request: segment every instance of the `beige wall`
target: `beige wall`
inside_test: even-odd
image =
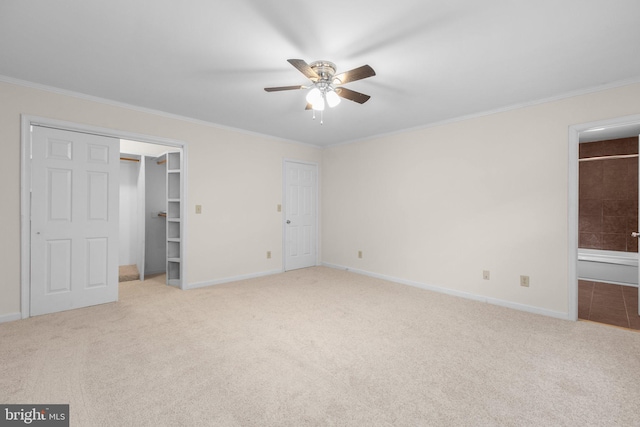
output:
[[[530,307],[537,311],[562,317],[568,313],[568,129],[570,125],[636,114],[640,113],[640,84],[627,86],[433,127],[330,148],[323,152],[322,235],[323,259],[325,263],[426,285]],[[530,288],[519,286],[519,275],[530,275]],[[482,270],[491,270],[491,280],[482,280]],[[363,259],[357,258],[358,250],[363,250]]]
[[[282,267],[282,245],[281,214],[276,211],[277,204],[282,203],[282,170],[284,158],[321,163],[321,150],[313,147],[195,123],[78,98],[6,83],[0,83],[0,144],[2,151],[0,158],[0,177],[2,200],[0,204],[0,261],[3,273],[0,283],[0,320],[14,317],[20,310],[20,114],[27,114],[134,133],[183,141],[188,145],[188,223],[187,246],[188,284],[194,284],[277,270]],[[204,207],[201,215],[194,215],[194,204],[200,204]],[[266,259],[267,250],[272,251],[273,259]]]
[[[282,201],[282,159],[290,158],[321,163],[321,258],[325,263],[518,304],[560,314],[568,312],[567,254],[568,130],[569,125],[640,113],[640,84],[628,86],[443,125],[321,150],[316,148],[180,120],[0,82],[0,143],[4,151],[0,159],[0,178],[3,199],[0,208],[0,258],[4,275],[0,285],[0,321],[20,311],[20,188],[20,113],[188,142],[188,283],[193,284],[276,270],[282,266],[281,218],[275,206]],[[520,274],[530,275],[531,287],[519,287]],[[491,281],[482,281],[482,270],[491,270]],[[195,203],[203,206],[203,215],[193,215]],[[274,256],[268,261],[264,255],[270,249]],[[364,259],[357,259],[357,250],[363,250]]]

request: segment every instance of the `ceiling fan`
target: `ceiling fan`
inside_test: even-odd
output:
[[[326,103],[329,107],[334,107],[340,102],[340,98],[344,98],[362,104],[369,100],[371,96],[342,87],[342,85],[350,82],[374,76],[377,74],[369,65],[365,65],[336,75],[336,67],[334,63],[324,60],[317,61],[307,64],[304,60],[298,59],[288,59],[288,62],[308,78],[313,83],[309,86],[298,85],[294,86],[270,87],[263,89],[268,92],[304,89],[310,89],[306,97],[307,103],[306,109],[313,109],[314,111],[323,111]]]

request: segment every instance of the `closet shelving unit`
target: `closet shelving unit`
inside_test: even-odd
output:
[[[166,161],[167,171],[166,175],[167,183],[167,219],[166,223],[167,247],[167,260],[166,271],[168,284],[174,286],[181,286],[182,271],[181,267],[182,261],[182,250],[181,239],[183,235],[183,230],[181,214],[181,183],[182,177],[181,164],[182,166],[181,152],[170,152],[166,154]]]

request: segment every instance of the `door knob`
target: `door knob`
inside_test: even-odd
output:
[[[292,222],[289,220],[287,220],[286,223],[289,224]]]
[[[636,237],[636,238],[640,237],[640,233],[636,232],[632,232],[631,235],[632,237]]]

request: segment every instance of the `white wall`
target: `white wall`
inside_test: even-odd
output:
[[[564,317],[568,315],[568,129],[570,125],[640,113],[640,83],[618,88],[447,124],[330,148],[323,152],[322,241],[324,262],[419,284],[440,287],[447,291],[475,295],[530,307],[539,312]],[[519,286],[519,275],[530,275],[530,288]],[[482,270],[491,270],[491,280],[482,280]],[[363,259],[356,257],[359,250],[363,250]]]
[[[119,198],[120,202],[119,211],[119,266],[136,264],[138,260],[138,218],[137,187],[139,166],[139,162],[124,161],[120,161],[120,194]]]
[[[158,212],[166,210],[166,164],[162,164],[158,165],[155,159],[147,157],[146,166],[146,218],[145,225],[146,229],[145,234],[145,275],[166,272],[166,218],[156,216]]]
[[[0,141],[3,151],[0,161],[0,188],[2,196],[0,207],[0,234],[4,241],[0,248],[0,261],[3,268],[3,278],[0,282],[0,321],[16,318],[20,308],[20,114],[27,114],[145,135],[185,141],[188,147],[187,219],[188,223],[186,260],[188,270],[187,285],[279,270],[282,266],[282,240],[281,213],[277,213],[276,206],[282,203],[282,167],[283,157],[321,163],[321,151],[315,147],[278,140],[242,132],[67,95],[0,82]],[[195,215],[194,204],[203,205],[203,214]],[[268,250],[273,254],[271,259],[265,258]]]

